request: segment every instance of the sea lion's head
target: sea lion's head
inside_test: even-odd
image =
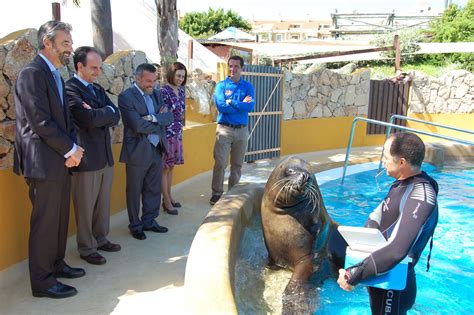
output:
[[[272,202],[274,206],[283,209],[288,209],[305,208],[311,205],[313,211],[318,208],[321,202],[321,195],[315,178],[313,174],[311,165],[307,162],[299,157],[291,156],[281,162],[274,169],[267,182],[265,190],[267,195],[268,201]]]

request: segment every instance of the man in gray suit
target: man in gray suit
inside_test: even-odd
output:
[[[120,162],[126,163],[126,190],[127,208],[129,219],[129,228],[133,237],[140,240],[147,239],[143,230],[164,233],[169,230],[165,227],[161,226],[154,220],[158,216],[161,199],[162,155],[166,151],[165,131],[164,127],[172,123],[173,119],[172,113],[167,111],[158,90],[154,89],[157,78],[156,69],[153,65],[144,63],[138,66],[135,72],[135,81],[134,85],[120,94],[118,100],[124,126],[124,136],[120,158]],[[142,215],[139,219],[140,203],[140,197],[142,201]]]

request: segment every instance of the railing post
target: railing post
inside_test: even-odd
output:
[[[350,153],[352,145],[353,138],[356,125],[359,120],[359,117],[356,117],[353,121],[350,135],[347,149],[346,154],[346,156],[343,171],[341,182],[341,186],[344,182],[344,181],[348,164],[349,160]]]

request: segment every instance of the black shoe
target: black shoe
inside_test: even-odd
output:
[[[117,252],[121,250],[121,246],[119,244],[115,244],[110,242],[107,242],[107,243],[103,245],[98,247],[97,249],[100,250],[108,252]]]
[[[80,255],[80,258],[86,261],[91,264],[98,265],[102,265],[106,263],[106,259],[98,253],[96,252],[92,253],[92,254],[85,256]]]
[[[73,287],[59,282],[54,285],[48,289],[43,291],[33,291],[32,294],[35,297],[45,297],[57,299],[70,297],[76,295],[78,291]]]
[[[74,268],[67,265],[63,269],[54,273],[54,277],[59,278],[68,278],[70,279],[77,278],[81,277],[85,275],[85,270],[81,268]]]
[[[132,236],[136,239],[141,240],[145,240],[146,238],[146,236],[144,232],[140,231],[131,231]]]
[[[176,209],[168,209],[163,202],[162,206],[165,212],[171,215],[178,215],[178,210]]]
[[[178,208],[182,207],[182,205],[178,202],[173,202],[171,203],[173,207]]]
[[[161,226],[157,224],[156,226],[153,226],[149,228],[144,228],[145,231],[152,231],[158,233],[166,233],[168,230],[169,229],[163,226]]]
[[[213,205],[219,201],[221,197],[220,195],[212,195],[211,199],[210,200],[210,204]]]

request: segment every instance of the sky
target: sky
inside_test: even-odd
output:
[[[284,20],[311,19],[330,19],[330,14],[335,12],[336,7],[339,13],[352,13],[356,11],[359,13],[388,13],[394,11],[398,14],[414,13],[419,12],[419,8],[425,8],[430,7],[438,12],[444,8],[445,0],[397,0],[393,1],[375,0],[217,0],[177,0],[178,9],[182,15],[188,12],[196,11],[200,12],[207,11],[210,6],[214,9],[221,8],[226,10],[231,9],[246,19],[251,20],[280,19]],[[462,6],[466,4],[468,0],[452,0],[452,2]]]

